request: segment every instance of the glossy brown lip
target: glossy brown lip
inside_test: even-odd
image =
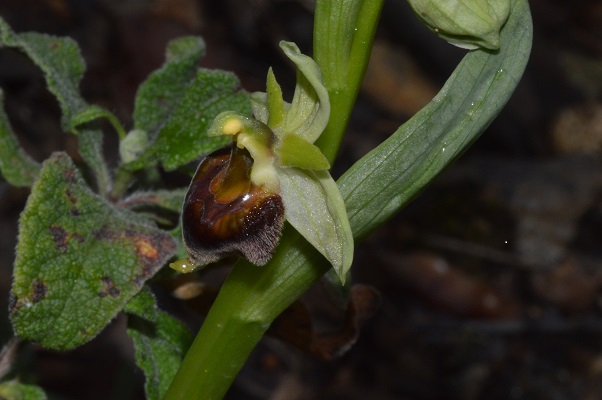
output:
[[[263,265],[270,259],[279,239],[284,220],[284,208],[280,194],[267,192],[261,187],[253,184],[250,180],[250,172],[254,162],[246,150],[238,148],[234,145],[220,149],[209,155],[201,161],[193,178],[185,199],[182,212],[183,238],[191,262],[199,266],[214,262],[226,256],[234,254],[242,255],[254,264]]]

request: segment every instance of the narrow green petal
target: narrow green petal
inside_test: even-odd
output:
[[[281,165],[285,167],[293,167],[305,169],[322,170],[330,169],[330,164],[318,147],[299,136],[294,134],[285,134],[280,140],[276,150]]]
[[[284,121],[286,113],[284,101],[282,95],[282,91],[280,86],[277,82],[272,69],[270,67],[267,77],[267,92],[268,120],[267,125],[273,129],[279,127]]]

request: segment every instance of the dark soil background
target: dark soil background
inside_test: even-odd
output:
[[[369,399],[454,400],[501,399],[602,400],[602,164],[602,3],[595,0],[532,0],[535,40],[528,69],[508,106],[477,143],[401,213],[357,247],[353,281],[362,293],[380,293],[380,306],[368,322],[361,316],[345,321],[345,314],[319,286],[304,298],[318,332],[315,343],[325,338],[356,341],[349,351],[333,360],[323,360],[333,355],[319,346],[310,354],[286,343],[295,341],[288,329],[284,341],[267,336],[254,352],[229,393],[227,399]],[[187,34],[201,34],[207,42],[207,55],[201,66],[235,71],[248,91],[263,90],[267,68],[272,65],[286,92],[291,93],[295,77],[276,45],[280,39],[296,41],[304,52],[311,52],[312,0],[123,0],[1,0],[0,13],[16,31],[36,31],[75,38],[89,67],[81,86],[85,99],[114,111],[128,127],[136,88],[152,70],[162,65],[165,46],[170,39]],[[388,0],[385,5],[369,71],[333,174],[338,175],[430,100],[465,52],[433,36],[412,14],[404,0]],[[134,364],[131,345],[124,331],[124,318],[118,318],[97,339],[70,353],[50,352],[32,345],[22,346],[20,361],[29,372],[21,377],[41,385],[53,399],[143,399],[143,377]],[[39,161],[64,148],[77,159],[76,138],[60,131],[58,104],[46,90],[41,73],[21,54],[0,48],[0,85],[6,93],[6,110],[23,146]],[[0,343],[7,343],[12,331],[6,314],[18,219],[29,192],[0,181]],[[194,327],[203,319],[166,295],[161,307],[174,309]],[[116,137],[107,129],[106,156],[115,159]],[[354,323],[364,322],[357,338]]]

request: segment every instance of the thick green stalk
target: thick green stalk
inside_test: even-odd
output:
[[[322,70],[324,82],[329,94],[331,105],[331,110],[329,122],[325,130],[315,143],[320,148],[331,163],[335,160],[343,135],[346,130],[351,112],[355,103],[369,61],[372,45],[383,3],[383,0],[350,1],[346,0],[333,0],[331,1],[318,1],[316,5],[314,32],[314,56],[315,60]]]
[[[219,399],[223,397],[250,353],[275,318],[324,274],[329,266],[320,254],[314,249],[291,227],[287,226],[284,236],[276,254],[268,264],[262,267],[255,266],[242,259],[238,262],[224,284],[202,327],[187,354],[164,399],[168,400]]]

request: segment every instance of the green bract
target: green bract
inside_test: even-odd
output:
[[[421,20],[440,37],[461,48],[474,49],[481,47],[489,49],[498,49],[500,40],[499,32],[507,20],[510,10],[510,0],[409,0],[410,5]]]
[[[287,56],[297,65],[297,82],[292,103],[286,103],[283,99],[281,89],[270,69],[267,79],[267,93],[252,94],[254,118],[250,118],[234,112],[225,112],[218,115],[208,132],[208,136],[231,135],[238,147],[247,149],[254,160],[250,178],[253,184],[261,185],[270,191],[279,193],[284,204],[286,220],[330,262],[343,282],[353,259],[353,239],[344,203],[336,184],[328,172],[329,162],[313,143],[324,130],[328,122],[330,111],[328,93],[323,84],[319,68],[311,58],[302,54],[294,43],[284,41],[279,44]]]

